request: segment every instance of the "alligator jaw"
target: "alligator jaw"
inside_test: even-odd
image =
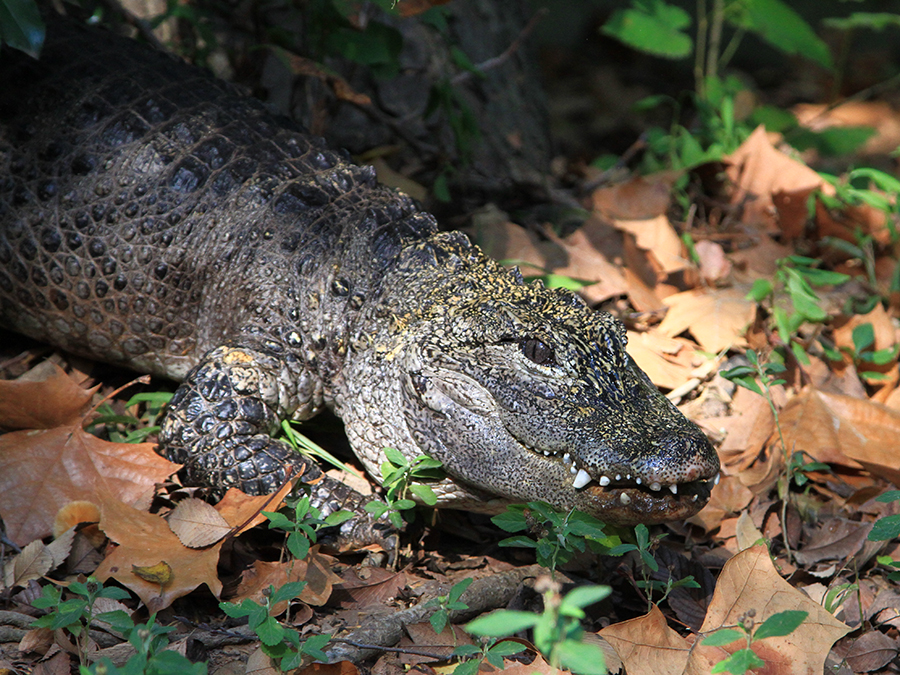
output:
[[[702,508],[709,499],[712,488],[719,483],[720,475],[717,469],[711,476],[701,476],[692,480],[668,484],[643,476],[606,471],[593,476],[571,453],[562,451],[540,450],[516,439],[519,445],[528,451],[558,465],[560,461],[572,478],[572,486],[579,495],[577,507],[590,512],[612,514],[606,518],[607,522],[622,525],[632,525],[640,522],[649,524],[688,517]]]

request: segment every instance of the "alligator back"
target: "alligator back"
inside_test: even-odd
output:
[[[406,243],[434,233],[434,219],[416,211],[408,198],[378,186],[371,169],[355,166],[286,119],[276,118],[257,100],[236,96],[231,86],[160,52],[104,32],[59,19],[50,20],[47,46],[39,62],[13,52],[3,53],[0,92],[0,324],[87,356],[179,379],[209,350],[240,333],[266,335],[266,339],[313,334],[320,341],[348,320],[346,306],[376,291],[384,269]]]

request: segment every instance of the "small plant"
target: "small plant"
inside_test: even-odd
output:
[[[822,307],[819,299],[812,287],[841,284],[849,279],[848,275],[816,268],[819,260],[801,256],[792,255],[777,261],[777,268],[773,280],[756,279],[747,297],[761,304],[768,304],[780,339],[786,345],[790,346],[795,357],[802,363],[809,364],[804,345],[793,338],[804,323],[824,323],[828,318],[828,314]],[[787,303],[778,302],[780,293],[785,295]]]
[[[579,675],[603,675],[606,671],[603,654],[598,646],[581,642],[582,629],[579,621],[585,617],[584,608],[607,597],[612,590],[605,586],[580,586],[562,597],[559,584],[548,577],[541,577],[534,586],[543,594],[544,610],[542,614],[521,611],[499,610],[470,622],[466,627],[467,631],[476,635],[494,637],[505,637],[527,629],[533,629],[533,643],[551,665],[557,668],[565,668]]]
[[[416,504],[409,496],[413,495],[427,505],[434,506],[437,502],[437,496],[429,486],[416,481],[429,481],[438,480],[443,477],[440,462],[425,455],[418,456],[411,462],[394,448],[384,448],[386,461],[381,464],[382,484],[386,490],[385,501],[371,501],[364,508],[377,519],[386,514],[393,526],[399,529],[403,524],[402,512],[412,510]]]
[[[672,590],[679,587],[696,588],[700,587],[691,574],[679,580],[673,580],[670,574],[665,581],[652,579],[652,573],[658,572],[659,566],[652,551],[658,543],[667,534],[659,534],[651,540],[648,529],[644,524],[640,524],[635,527],[635,544],[626,543],[616,546],[609,551],[609,555],[616,556],[632,551],[636,551],[640,558],[641,564],[640,568],[642,579],[636,582],[637,587],[644,591],[648,605],[648,612],[652,609],[653,597],[656,593],[663,593],[656,604],[663,602]]]
[[[888,541],[900,537],[900,513],[879,518],[868,535],[868,539],[872,541]],[[895,582],[900,582],[900,561],[893,560],[888,556],[878,556],[876,561],[889,568],[896,570],[888,573],[888,579]],[[888,502],[900,500],[900,490],[892,490],[876,498],[878,502]]]
[[[264,592],[265,604],[263,605],[247,597],[239,604],[222,602],[218,605],[229,617],[236,618],[247,617],[249,626],[259,638],[263,652],[277,663],[280,669],[284,672],[300,667],[303,658],[307,656],[319,661],[327,662],[327,656],[321,649],[332,639],[327,635],[312,635],[302,642],[297,631],[282,624],[273,616],[277,604],[297,598],[305,586],[305,582],[289,582],[276,590],[272,585]]]
[[[499,641],[493,637],[482,641],[481,645],[460,645],[455,648],[452,655],[462,660],[453,671],[453,675],[476,675],[479,671],[481,664],[486,661],[499,671],[504,669],[504,657],[519,653],[525,649],[524,645],[511,641]]]
[[[134,395],[125,403],[125,409],[129,410],[142,403],[146,405],[140,416],[129,414],[119,415],[110,404],[104,403],[98,407],[98,416],[90,422],[89,428],[101,425],[106,426],[106,433],[110,441],[118,443],[143,443],[147,437],[158,432],[160,428],[158,422],[165,406],[170,400],[173,394],[169,392],[143,392]]]
[[[449,622],[449,611],[468,609],[468,604],[459,601],[461,596],[473,581],[472,577],[462,580],[453,586],[447,595],[434,598],[426,603],[426,607],[431,606],[438,606],[438,610],[428,619],[435,633],[441,633]]]
[[[293,519],[280,512],[262,512],[269,519],[269,529],[280,529],[286,532],[286,547],[296,560],[301,560],[306,557],[312,544],[316,544],[318,531],[325,527],[336,526],[354,517],[350,511],[342,510],[329,514],[325,519],[321,518],[321,512],[316,508],[310,505],[309,497],[305,495],[298,498],[289,498],[285,500],[288,507],[293,509]]]
[[[749,670],[766,666],[765,662],[752,649],[753,643],[767,638],[787,636],[797,629],[808,616],[808,611],[790,610],[777,613],[769,617],[756,628],[754,619],[756,611],[750,610],[740,618],[736,628],[723,628],[702,639],[703,644],[713,646],[724,646],[741,639],[746,639],[746,647],[735,652],[712,667],[711,674],[728,672],[734,675],[742,675]]]
[[[607,535],[603,530],[604,524],[591,516],[574,509],[565,512],[557,510],[546,502],[537,501],[522,505],[508,506],[507,511],[492,518],[492,522],[505,531],[511,533],[528,531],[530,535],[517,535],[500,541],[500,546],[515,546],[536,549],[537,563],[548,568],[553,575],[557,567],[569,561],[575,553],[581,553],[589,548],[596,553],[602,553],[621,543],[618,537]]]
[[[771,388],[786,383],[778,375],[785,371],[784,364],[777,362],[769,362],[764,365],[760,363],[758,356],[754,350],[748,350],[746,356],[751,365],[743,365],[721,372],[722,376],[738,385],[765,397],[773,415],[784,460],[784,471],[778,482],[778,493],[782,504],[781,521],[783,525],[787,523],[787,502],[791,483],[795,482],[799,487],[807,482],[806,472],[814,470],[828,470],[828,464],[816,462],[807,462],[803,452],[790,452],[785,442],[778,412],[773,399]],[[791,556],[790,545],[785,535],[783,541],[789,561]]]
[[[851,332],[852,348],[843,347],[838,350],[823,345],[823,351],[830,360],[840,362],[845,354],[851,358],[860,377],[869,380],[883,380],[888,378],[887,374],[876,371],[866,370],[867,367],[876,366],[884,366],[896,360],[900,349],[900,345],[878,350],[871,349],[875,341],[874,329],[871,323],[857,325]]]
[[[106,656],[89,668],[82,666],[80,670],[81,675],[206,675],[208,666],[204,663],[193,663],[185,656],[175,651],[167,649],[169,642],[167,635],[174,631],[174,627],[161,626],[156,623],[156,614],[151,615],[146,624],[135,625],[132,619],[122,610],[100,614],[97,618],[109,624],[112,629],[124,634],[129,643],[135,648],[135,652],[122,667],[116,667]]]
[[[87,661],[87,654],[89,650],[89,627],[96,617],[93,608],[97,599],[101,598],[121,600],[129,597],[128,591],[117,587],[104,587],[95,577],[90,577],[84,582],[73,582],[68,585],[68,592],[75,597],[63,601],[63,590],[51,583],[42,588],[42,595],[31,602],[33,606],[40,609],[49,609],[48,613],[31,623],[31,628],[46,628],[52,630],[66,630],[74,636],[80,663],[84,666]]]

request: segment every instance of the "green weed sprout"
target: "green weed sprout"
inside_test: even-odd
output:
[[[900,537],[900,513],[883,517],[877,520],[867,538],[872,541],[888,541]],[[896,570],[888,573],[888,579],[895,582],[900,582],[900,561],[893,560],[888,556],[878,556],[876,561],[889,568]],[[900,490],[891,490],[877,497],[877,501],[888,502],[900,500]]]
[[[265,604],[263,605],[247,597],[239,604],[222,602],[218,605],[227,616],[234,618],[247,617],[249,626],[260,639],[262,651],[277,663],[283,672],[299,668],[305,656],[327,663],[327,655],[321,650],[330,640],[330,635],[312,635],[302,642],[297,631],[282,624],[273,616],[275,606],[280,603],[297,597],[305,586],[306,582],[288,582],[276,590],[272,585],[264,592]]]
[[[535,549],[538,564],[548,568],[553,576],[558,566],[567,562],[577,553],[585,552],[588,548],[597,553],[604,553],[621,542],[618,537],[607,535],[603,529],[606,525],[595,518],[578,510],[559,511],[546,502],[535,501],[522,505],[510,505],[505,512],[492,517],[492,522],[505,531],[512,533],[527,531],[528,535],[521,534],[499,541],[500,546],[514,546]]]
[[[578,675],[602,675],[606,672],[603,651],[596,645],[581,642],[583,631],[579,621],[585,617],[584,608],[607,597],[612,590],[606,586],[581,586],[561,597],[559,584],[547,577],[542,577],[534,587],[544,594],[544,610],[542,614],[509,610],[499,610],[478,618],[466,625],[466,630],[475,635],[494,637],[505,637],[527,629],[533,629],[533,643],[552,666],[559,668],[565,668]]]
[[[269,529],[280,529],[286,532],[286,546],[295,559],[300,560],[306,557],[312,544],[316,544],[318,531],[325,527],[336,526],[354,517],[350,511],[342,510],[329,514],[325,519],[321,518],[321,512],[310,504],[309,497],[305,495],[295,500],[289,499],[285,500],[289,508],[293,509],[293,519],[283,513],[262,511],[263,515],[269,520]]]
[[[371,501],[365,505],[365,509],[377,519],[386,514],[392,525],[399,529],[403,524],[402,512],[410,511],[417,504],[409,496],[413,495],[427,505],[434,506],[437,502],[437,496],[429,486],[421,482],[438,480],[443,477],[442,463],[425,455],[418,456],[411,462],[394,448],[384,448],[386,461],[381,464],[382,484],[386,490],[385,501]]]
[[[737,628],[722,628],[703,639],[701,643],[711,646],[724,646],[741,639],[746,639],[746,647],[735,652],[712,667],[711,674],[728,672],[734,675],[742,675],[752,669],[764,667],[766,663],[752,650],[753,643],[766,638],[787,636],[797,629],[808,616],[808,611],[790,610],[777,613],[769,617],[756,628],[754,624],[755,610],[750,610],[740,618]]]
[[[659,534],[651,540],[648,529],[644,524],[640,524],[635,527],[635,544],[626,543],[616,546],[609,551],[609,556],[618,556],[631,551],[636,551],[640,558],[641,564],[640,568],[642,579],[636,582],[637,586],[645,592],[648,605],[648,613],[652,608],[653,596],[659,592],[663,593],[656,604],[663,602],[674,588],[682,587],[693,588],[700,588],[692,574],[676,581],[669,577],[664,581],[652,579],[652,573],[658,572],[659,566],[651,551],[666,534]]]

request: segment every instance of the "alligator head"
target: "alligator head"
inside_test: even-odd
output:
[[[400,410],[411,444],[396,443],[407,456],[426,454],[441,461],[452,482],[470,488],[468,492],[516,501],[543,500],[561,508],[576,507],[612,524],[657,523],[690,516],[704,505],[720,468],[716,452],[700,429],[686,418],[654,386],[626,352],[624,326],[607,313],[591,311],[576,295],[523,283],[521,277],[497,266],[457,235],[440,235],[408,254],[402,278],[419,278],[421,304],[391,317],[396,346],[386,350],[402,383],[389,405]]]

